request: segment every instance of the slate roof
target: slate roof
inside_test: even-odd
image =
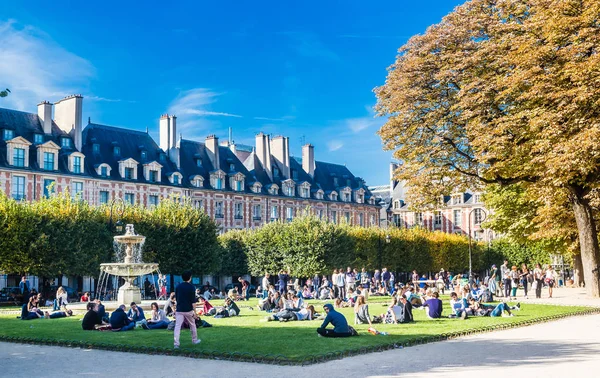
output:
[[[191,187],[190,179],[196,175],[200,175],[204,178],[203,187],[211,190],[210,175],[215,169],[207,153],[205,143],[182,139],[179,141],[180,153],[180,169],[157,144],[148,133],[129,129],[98,124],[89,122],[84,128],[82,134],[82,152],[85,156],[85,164],[81,176],[99,177],[96,168],[101,164],[108,164],[111,168],[110,179],[120,181],[147,182],[144,176],[144,164],[155,161],[162,166],[160,185],[171,185],[168,176],[175,171],[181,173],[183,178],[180,186]],[[342,165],[316,161],[314,177],[310,177],[302,168],[301,158],[290,157],[290,177],[297,186],[305,182],[309,182],[312,196],[320,189],[327,193],[340,190],[348,185],[352,190],[365,189],[365,200],[371,198],[371,193],[360,178],[354,176],[346,166]],[[219,150],[220,168],[227,176],[223,186],[223,190],[231,190],[229,177],[239,172],[245,176],[245,192],[251,192],[251,185],[255,182],[262,183],[262,194],[267,194],[268,188],[274,184],[278,185],[281,193],[282,183],[286,178],[279,176],[269,178],[251,146],[236,145],[237,154],[227,146],[220,145]],[[43,126],[37,114],[0,108],[0,133],[5,129],[14,130],[14,137],[21,136],[33,143],[35,133],[43,134]],[[137,180],[126,180],[121,177],[119,170],[119,161],[131,158],[138,162]],[[61,148],[58,158],[59,173],[73,175],[68,169],[68,155],[75,151],[75,148]],[[72,137],[62,130],[53,122],[51,135],[44,135],[44,142],[51,140],[61,147],[61,138]],[[26,170],[39,170],[36,145],[32,144],[30,148],[30,167],[16,168]],[[6,143],[0,135],[0,167],[7,166]],[[280,174],[283,170],[281,166],[271,155],[272,168],[278,166]],[[115,156],[114,149],[117,145],[121,152]],[[94,144],[98,145],[99,150],[94,152]],[[143,150],[146,154],[145,158],[141,157]],[[196,164],[199,158],[202,165]],[[327,196],[323,201],[329,201]],[[333,182],[336,177],[338,182]]]

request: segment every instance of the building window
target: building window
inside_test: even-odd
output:
[[[198,199],[193,201],[193,207],[196,209],[204,209],[203,201],[202,199]]]
[[[436,211],[434,215],[434,222],[435,226],[441,226],[442,222],[442,215],[440,211]]]
[[[55,186],[55,180],[49,179],[44,179],[43,184],[43,194],[45,198],[49,198],[51,194],[55,193],[55,189],[54,184]]]
[[[61,138],[61,147],[66,148],[71,148],[71,139],[69,138]]]
[[[286,189],[286,195],[289,196],[294,196],[294,187],[292,186],[287,186],[285,187]]]
[[[197,158],[199,159],[196,159],[196,166],[198,167],[202,167],[202,163],[201,159]]]
[[[219,202],[215,202],[215,218],[223,218],[223,202],[221,201],[217,201]]]
[[[94,143],[93,146],[93,153],[98,154],[100,153],[100,145],[96,143]]]
[[[321,221],[323,218],[324,213],[323,209],[319,209],[317,213],[318,215],[318,217]]]
[[[134,171],[133,168],[130,168],[126,167],[124,171],[125,173],[125,179],[126,179],[130,180],[133,179],[133,175]]]
[[[120,157],[121,150],[119,146],[114,146],[113,151],[114,156],[118,157],[119,155]]]
[[[419,226],[423,225],[423,214],[420,212],[418,212],[414,214],[415,221],[415,225],[419,225]]]
[[[235,219],[243,219],[243,204],[239,202],[234,204],[234,215]]]
[[[81,157],[77,156],[73,158],[73,173],[79,174],[80,172],[81,174]]]
[[[286,218],[289,222],[290,221],[293,219],[293,208],[289,207],[287,207],[286,210]]]
[[[81,198],[83,195],[83,183],[81,182],[73,182],[73,188],[72,197],[75,198]]]
[[[241,191],[242,189],[242,181],[240,180],[235,180],[235,190],[237,191]]]
[[[454,210],[453,213],[453,222],[455,227],[460,227],[462,223],[462,214],[461,210]]]
[[[456,195],[452,196],[452,205],[456,205],[461,204],[462,200],[461,202],[461,198],[462,196],[460,195]]]
[[[149,173],[149,181],[152,182],[156,182],[157,180],[157,173],[159,173],[155,170],[150,170]]]
[[[54,170],[54,158],[55,154],[51,152],[44,152],[44,170],[48,170],[49,171]]]
[[[106,166],[102,166],[101,169],[101,176],[103,177],[107,177],[108,175],[108,168]]]
[[[271,220],[275,220],[278,219],[278,209],[277,205],[273,205],[271,208]]]
[[[107,191],[100,191],[99,194],[99,200],[100,204],[107,204],[109,200],[109,192]]]
[[[175,174],[173,176],[173,183],[174,185],[178,185],[180,184],[180,180],[179,175]]]
[[[279,174],[279,169],[276,167],[274,167],[273,170],[273,176],[275,177],[279,177],[280,173]]]
[[[222,189],[222,178],[217,177],[216,179],[215,177],[215,189],[219,189],[218,190]]]
[[[333,223],[337,223],[337,210],[336,212],[335,210],[331,212],[332,216],[332,221]]]
[[[147,156],[147,152],[144,150],[142,151],[141,152],[141,158],[142,160],[146,160]]]
[[[17,167],[24,167],[25,165],[25,150],[22,148],[14,148],[13,151],[13,165]]]
[[[359,213],[359,225],[360,227],[364,227],[364,215],[363,213]]]
[[[25,177],[21,176],[13,176],[12,179],[12,197],[16,200],[21,200],[25,199]]]
[[[371,215],[370,220],[370,224],[372,225],[376,225],[376,222],[375,215]]]
[[[14,131],[9,129],[4,129],[3,134],[3,139],[5,140],[9,140],[14,138]]]
[[[125,202],[131,205],[134,205],[135,203],[135,195],[132,193],[125,193],[124,198]]]
[[[480,209],[478,208],[474,210],[474,223],[475,225],[479,225],[482,223],[483,219],[483,211]]]
[[[309,198],[309,189],[305,187],[304,187],[302,188],[301,189],[301,193],[303,198]]]
[[[34,144],[42,144],[44,140],[43,135],[41,134],[36,134],[38,133],[34,134]]]
[[[481,199],[479,194],[475,194],[474,197],[474,203],[480,203],[481,201]]]
[[[150,206],[154,207],[158,205],[159,200],[158,195],[149,195],[148,200],[149,206]]]
[[[350,224],[350,212],[345,212],[344,214],[346,222],[346,223]]]
[[[257,205],[253,205],[253,220],[260,220],[261,218],[261,205],[259,204],[255,204]]]
[[[234,172],[235,170],[235,164],[231,163],[229,166],[229,168],[230,172]]]

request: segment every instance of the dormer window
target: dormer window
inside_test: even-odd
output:
[[[335,191],[331,193],[330,196],[330,200],[335,201],[337,200],[338,196],[337,191],[336,193]]]
[[[162,165],[161,165],[155,161],[143,165],[144,176],[147,181],[152,182],[160,182],[161,180],[161,171]]]
[[[324,192],[320,189],[315,193],[315,198],[321,200],[322,200],[324,196]]]
[[[121,155],[121,151],[120,146],[114,146],[113,149],[113,155],[117,157],[119,157]]]
[[[453,195],[452,198],[452,205],[458,205],[462,203],[462,195],[460,194],[458,195]]]
[[[230,180],[230,185],[234,191],[242,191],[244,190],[244,186],[245,176],[241,173],[237,173],[231,177]]]
[[[147,158],[147,152],[144,150],[142,150],[141,153],[141,158],[142,160],[146,160]]]
[[[229,167],[230,172],[234,172],[235,170],[235,164],[231,163],[230,162]]]
[[[154,170],[150,170],[149,173],[149,181],[152,182],[156,182],[158,177],[158,171]]]
[[[182,176],[181,173],[177,172],[173,172],[169,177],[169,180],[171,184],[176,185],[180,185],[182,180]]]
[[[44,138],[42,134],[40,134],[36,133],[35,135],[34,133],[34,144],[42,144],[44,142]]]
[[[177,175],[173,175],[173,184],[178,185],[180,184],[180,177]]]
[[[54,170],[55,165],[54,164],[55,158],[55,154],[52,152],[44,152],[43,154],[44,158],[43,165],[44,170],[46,170],[50,171]]]
[[[84,161],[85,157],[82,153],[78,152],[74,152],[69,155],[69,162],[68,160],[69,167],[69,171],[76,174],[80,174],[83,173],[84,169]]]
[[[14,131],[10,129],[4,129],[3,132],[3,139],[6,141],[14,138]]]
[[[73,157],[73,173],[79,174],[82,172],[81,165],[81,157],[77,156]]]
[[[299,190],[300,197],[305,198],[310,198],[310,184],[307,182],[305,182],[300,185]]]
[[[283,183],[282,182],[284,195],[292,197],[293,196],[295,196],[295,183],[291,180],[287,179],[289,180],[285,180]]]
[[[124,171],[125,172],[125,176],[124,178],[129,180],[133,179],[134,168],[126,167]]]
[[[273,195],[277,195],[278,193],[279,187],[277,185],[273,184],[269,189],[269,194]]]
[[[278,167],[274,167],[273,170],[273,176],[275,177],[279,177],[280,173]]]
[[[217,190],[221,190],[224,189],[225,171],[224,173],[222,170],[213,171],[210,176],[211,184],[212,187]]]
[[[196,166],[198,167],[202,167],[202,160],[199,158],[197,158],[196,161]]]
[[[255,193],[260,193],[262,188],[261,184],[257,182],[252,185],[252,191]]]
[[[72,143],[71,139],[66,137],[62,137],[61,140],[61,147],[64,148],[70,148],[72,147]]]
[[[338,185],[338,179],[337,177],[333,177],[333,183],[334,187],[337,187]]]
[[[17,137],[7,142],[7,150],[8,164],[17,167],[29,167],[29,147],[31,144],[29,141],[21,137]]]
[[[364,203],[364,199],[365,191],[363,188],[361,188],[354,191],[355,201],[358,203]]]
[[[193,186],[198,188],[203,187],[204,178],[200,175],[194,175],[189,178],[190,181]]]
[[[103,177],[107,177],[108,175],[108,168],[106,166],[102,166],[101,168],[100,166],[100,171],[101,171],[100,175]]]
[[[100,145],[98,143],[94,143],[93,146],[93,153],[95,154],[99,154],[100,152]]]

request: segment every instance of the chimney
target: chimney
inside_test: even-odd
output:
[[[164,114],[160,116],[159,125],[159,140],[160,144],[159,145],[162,150],[168,153],[171,146],[171,134],[170,136],[171,127],[170,125],[171,119],[168,114]]]
[[[44,134],[52,134],[52,108],[53,104],[47,101],[42,101],[38,106],[38,116],[43,126]]]
[[[312,178],[314,178],[315,165],[314,150],[314,146],[311,144],[307,144],[302,147],[302,167],[305,172]]]
[[[271,141],[271,151],[276,160],[280,163],[282,167],[282,171],[281,173],[284,178],[289,178],[290,176],[289,149],[288,151],[289,139],[285,137],[281,136],[275,136]]]
[[[220,169],[219,156],[219,147],[218,138],[214,135],[209,135],[206,139],[205,144],[207,151],[207,153],[215,170]]]
[[[178,143],[176,129],[176,118],[178,118],[174,115],[170,115],[172,116],[168,116],[169,120],[169,147],[172,148],[176,147]]]
[[[270,140],[269,136],[261,132],[255,136],[256,151],[255,152],[263,168],[271,181],[273,179],[270,155]]]
[[[394,179],[395,170],[399,167],[398,166],[396,163],[392,162],[390,164],[390,196],[393,197],[393,193],[394,189],[398,183],[398,181]]]
[[[68,133],[70,133],[74,141],[75,146],[78,151],[81,151],[82,145],[82,103],[83,97],[80,95],[71,95],[59,101],[54,104],[55,122],[60,129]]]

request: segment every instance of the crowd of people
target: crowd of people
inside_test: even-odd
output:
[[[535,291],[536,297],[540,298],[543,285],[547,285],[550,298],[558,276],[551,265],[544,269],[538,264],[531,270],[524,264],[519,268],[509,266],[507,260],[498,269],[494,264],[483,281],[475,277],[470,279],[443,270],[432,276],[420,275],[414,270],[406,283],[397,282],[393,273],[384,268],[371,274],[364,269],[359,270],[351,268],[333,270],[331,275],[317,275],[302,282],[298,279],[292,279],[286,270],[282,270],[275,278],[266,273],[256,291],[258,299],[257,309],[267,314],[264,320],[281,322],[323,320],[316,334],[325,337],[347,337],[358,334],[338,309],[348,307],[354,308],[354,324],[400,324],[414,322],[413,311],[421,308],[429,319],[438,319],[444,317],[455,319],[483,316],[496,317],[513,315],[513,311],[520,311],[520,304],[511,307],[504,301],[516,298],[518,289],[523,290],[523,296],[527,298],[529,290]],[[149,317],[145,314],[143,308],[133,301],[129,306],[121,305],[109,315],[100,300],[95,299],[87,292],[80,296],[80,302],[87,302],[87,310],[81,322],[82,330],[108,330],[122,332],[140,328],[146,330],[169,329],[174,331],[174,346],[179,348],[181,328],[190,328],[193,343],[199,343],[196,327],[211,326],[199,316],[218,318],[238,317],[243,307],[254,310],[251,306],[242,306],[240,302],[247,301],[250,295],[250,283],[242,278],[238,279],[240,290],[234,286],[226,293],[217,291],[207,283],[201,290],[191,284],[191,273],[187,272],[182,275],[183,282],[167,297],[165,276],[159,276],[159,298],[166,299],[162,307],[156,302],[151,303]],[[44,301],[41,294],[31,291],[22,307],[21,320],[69,318],[73,313],[68,307],[68,298],[63,287],[58,287],[54,301]],[[391,301],[383,313],[372,315],[369,310],[369,296],[391,296]],[[449,315],[443,315],[443,303],[440,297],[446,290],[450,290]],[[324,303],[322,312],[318,312],[314,305],[306,301],[316,299],[334,303]],[[505,300],[497,304],[490,304],[497,295]],[[40,306],[52,307],[52,311],[41,311]],[[213,300],[223,300],[222,305],[212,305]]]

